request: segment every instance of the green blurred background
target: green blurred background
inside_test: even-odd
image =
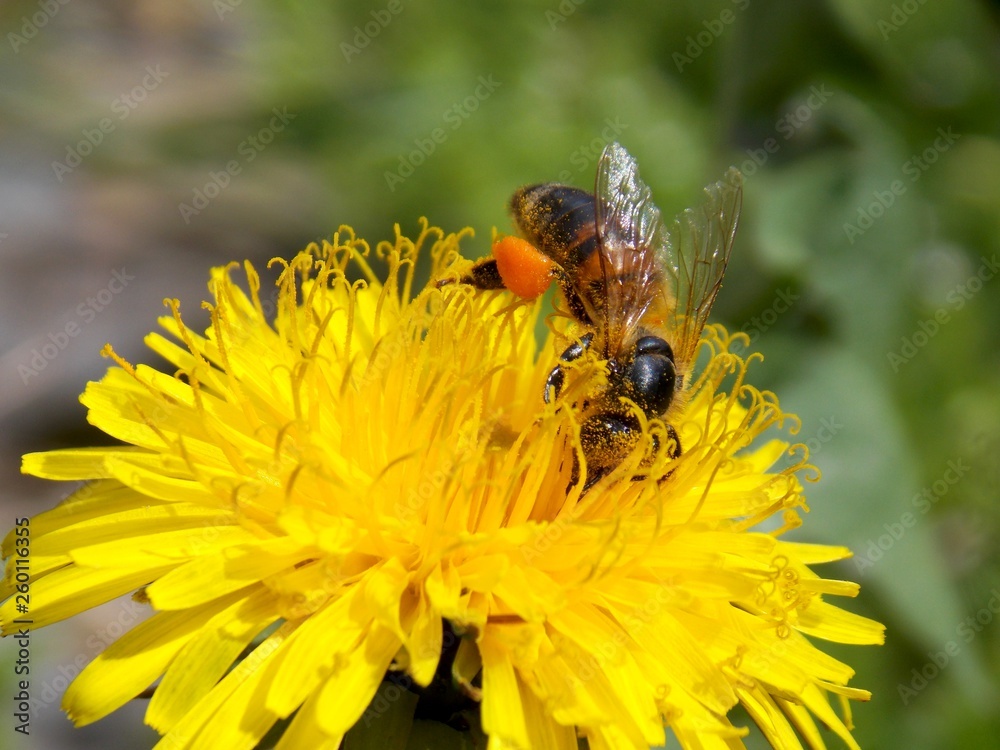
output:
[[[636,156],[661,208],[668,216],[697,199],[698,190],[734,163],[746,172],[743,223],[713,319],[747,332],[765,359],[752,376],[797,414],[824,480],[808,489],[811,509],[797,538],[850,545],[856,560],[819,572],[862,582],[862,595],[845,606],[885,622],[889,639],[883,648],[831,647],[859,671],[853,684],[873,690],[873,702],[855,707],[856,735],[864,748],[996,747],[1000,741],[1000,508],[996,502],[1000,445],[1000,240],[1000,7],[989,3],[849,0],[674,2],[303,2],[253,0],[100,2],[5,2],[0,10],[0,469],[4,524],[52,505],[67,488],[19,476],[18,456],[29,450],[95,443],[76,395],[108,366],[97,354],[107,340],[130,360],[155,361],[141,343],[168,295],[180,297],[186,318],[199,324],[208,268],[232,259],[283,257],[349,223],[371,241],[391,237],[395,221],[412,234],[421,214],[448,230],[475,227],[468,255],[486,255],[491,227],[509,230],[504,201],[519,184],[557,179],[590,188],[600,147],[617,138]],[[33,684],[52,687],[25,747],[149,747],[153,740],[138,705],[85,730],[73,731],[51,701],[78,661],[91,659],[132,615],[120,601],[36,634]],[[8,643],[3,646],[3,685],[12,676]],[[13,746],[15,735],[4,725],[0,746]]]

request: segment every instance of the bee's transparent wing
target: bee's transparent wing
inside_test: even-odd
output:
[[[732,166],[723,179],[705,188],[706,200],[699,206],[688,209],[676,217],[670,227],[668,242],[661,247],[661,258],[668,280],[664,292],[668,296],[667,303],[674,306],[673,316],[665,321],[665,327],[670,333],[670,341],[679,369],[685,372],[695,356],[699,340],[721,285],[731,252],[742,206],[742,173]]]
[[[606,356],[616,355],[622,345],[630,340],[643,319],[665,328],[679,369],[686,372],[695,355],[700,337],[720,287],[732,248],[742,204],[742,174],[732,167],[722,180],[705,188],[706,199],[700,206],[684,211],[666,229],[658,208],[653,204],[649,187],[641,180],[635,159],[617,142],[606,147],[599,161],[595,190],[595,205],[606,305],[594,322],[604,326]]]
[[[618,353],[621,346],[630,341],[636,328],[653,303],[660,297],[664,281],[663,270],[657,257],[659,248],[666,244],[667,237],[659,209],[653,204],[649,187],[641,180],[635,159],[616,141],[605,148],[599,160],[595,188],[595,209],[605,304],[594,321],[604,332],[605,356],[611,357]]]

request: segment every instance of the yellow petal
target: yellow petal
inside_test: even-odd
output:
[[[375,693],[393,657],[401,644],[397,636],[389,629],[376,625],[370,629],[365,639],[352,651],[346,654],[343,661],[319,690],[316,708],[319,728],[328,735],[345,734],[362,715]]]
[[[286,623],[255,648],[249,655],[236,666],[169,732],[157,744],[153,750],[179,750],[189,748],[200,748],[235,747],[234,742],[238,736],[247,742],[247,734],[237,727],[241,714],[246,708],[250,698],[246,689],[236,698],[237,692],[245,685],[250,684],[252,690],[268,662],[280,648],[285,639],[294,631],[294,627]],[[227,722],[221,721],[220,713],[227,708],[232,712]],[[259,721],[268,715],[263,711],[258,711],[253,720]]]
[[[800,615],[796,628],[809,635],[837,642],[860,645],[879,644],[884,643],[884,626],[868,618],[845,611],[820,600],[813,600]]]
[[[274,750],[301,750],[305,748],[312,750],[340,750],[344,734],[329,735],[321,729],[317,714],[318,693],[313,693],[297,713],[277,744]]]
[[[418,685],[427,686],[434,677],[441,656],[443,633],[441,616],[429,604],[426,599],[422,599],[410,633],[405,642],[409,657],[409,672]]]
[[[530,741],[518,682],[513,666],[504,650],[490,638],[485,638],[478,643],[484,669],[482,673],[483,695],[481,706],[481,720],[483,728],[490,736],[490,746],[520,748],[530,748]]]
[[[213,688],[255,636],[276,619],[272,602],[266,589],[262,588],[245,598],[240,598],[214,616],[180,650],[167,668],[150,701],[146,714],[146,722],[162,734],[168,732]],[[214,608],[214,602],[201,608]]]
[[[133,698],[156,680],[179,650],[217,613],[233,602],[229,599],[217,601],[203,607],[172,613],[159,613],[138,625],[114,642],[86,667],[70,686],[63,699],[63,707],[76,726],[83,726],[102,718]]]
[[[111,567],[104,569],[90,569],[72,566],[56,571],[31,584],[31,629],[37,628],[62,620],[139,588],[173,567],[174,563],[135,567]],[[0,605],[0,627],[6,636],[19,628],[12,623],[19,616],[16,610],[16,600],[12,597]]]

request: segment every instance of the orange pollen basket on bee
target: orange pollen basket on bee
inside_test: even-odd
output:
[[[523,299],[533,299],[545,292],[553,280],[552,271],[554,265],[553,261],[524,239],[508,235],[498,240],[493,244],[492,253],[497,263],[497,268],[506,288]]]

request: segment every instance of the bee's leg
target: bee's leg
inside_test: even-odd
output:
[[[458,279],[458,283],[470,285],[479,290],[496,290],[507,289],[499,273],[496,258],[488,257],[476,261],[467,273]],[[456,279],[442,279],[435,284],[439,288],[451,283],[455,283]]]
[[[582,494],[586,493],[599,481],[610,472],[609,468],[596,466],[592,467],[588,467],[587,479],[582,489]],[[580,463],[578,457],[574,455],[570,481],[567,487],[567,493],[576,485],[579,483],[580,475]]]
[[[564,382],[564,370],[562,364],[557,364],[550,372],[546,380],[543,396],[545,404],[551,403],[553,392],[556,397],[561,389]]]
[[[670,443],[667,449],[667,454],[670,459],[674,459],[678,457],[682,454],[682,449],[681,442],[677,433],[672,425],[666,425],[666,430]],[[661,483],[665,482],[673,473],[675,469],[671,469],[663,477],[658,480]],[[659,449],[659,440],[654,434],[653,443],[654,451]],[[636,478],[646,478],[644,476]]]
[[[668,436],[672,443],[668,448],[668,454],[671,459],[674,459],[678,457],[682,454],[682,446],[678,434],[672,425],[666,425],[666,429]]]
[[[572,285],[562,277],[557,276],[564,294],[569,311],[574,318],[585,325],[592,325],[592,322],[586,310],[581,297],[577,294]]]
[[[563,385],[565,376],[563,365],[559,363],[551,370],[546,380],[543,396],[545,404],[551,403],[552,397],[557,397]],[[593,332],[589,332],[576,342],[566,349],[560,357],[560,362],[572,362],[582,356],[593,340]]]
[[[682,452],[681,442],[675,428],[671,425],[666,425],[666,429],[668,441],[667,455],[670,459],[674,459],[680,456]],[[655,433],[652,437],[654,453],[659,450],[660,444],[660,439]]]
[[[584,485],[582,492],[585,493],[595,485],[601,479],[609,473],[610,469],[595,467],[592,469],[588,469],[588,473],[587,480]],[[575,461],[573,480],[572,484],[576,484],[579,478],[579,467]]]

